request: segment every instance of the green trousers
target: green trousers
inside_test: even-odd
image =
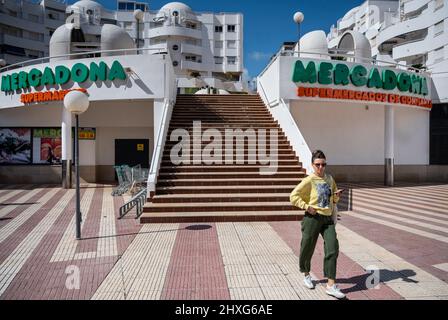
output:
[[[301,224],[302,236],[299,262],[300,266],[300,271],[304,273],[309,273],[311,268],[311,261],[319,234],[321,234],[324,240],[324,277],[331,279],[336,279],[336,271],[337,259],[339,252],[339,245],[335,229],[335,226],[331,216],[324,216],[319,214],[313,215],[306,213]]]

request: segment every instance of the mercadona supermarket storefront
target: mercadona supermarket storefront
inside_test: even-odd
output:
[[[65,94],[71,90],[80,90],[88,93],[90,104],[89,109],[79,117],[80,128],[80,170],[81,178],[88,182],[111,181],[115,180],[114,165],[126,163],[133,164],[141,163],[144,167],[148,167],[152,156],[155,132],[158,132],[160,121],[164,106],[175,98],[175,76],[167,54],[113,55],[109,54],[107,56],[74,60],[59,58],[46,63],[34,64],[1,72],[0,117],[0,183],[59,183],[68,176],[67,166],[72,162],[73,147],[74,119],[64,108],[63,101]]]
[[[358,61],[355,57],[353,62],[331,59],[329,54],[304,54],[300,57],[278,54],[258,77],[258,92],[268,106],[272,115],[279,123],[291,142],[295,151],[307,169],[311,170],[310,150],[321,149],[326,153],[329,165],[328,170],[340,181],[373,181],[391,184],[396,180],[420,182],[425,181],[448,181],[448,171],[446,166],[429,166],[429,123],[431,106],[431,78],[429,74],[408,70],[392,65],[386,66]]]

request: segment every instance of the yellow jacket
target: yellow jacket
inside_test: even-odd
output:
[[[334,193],[338,190],[335,182],[331,175],[327,174],[322,178],[312,173],[301,181],[290,194],[290,201],[293,205],[305,210],[307,210],[309,206],[313,207],[320,215],[331,216],[333,204],[339,202],[339,197]]]

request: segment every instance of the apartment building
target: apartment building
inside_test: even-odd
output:
[[[332,26],[328,37],[330,49],[336,48],[343,33],[348,30],[354,30],[364,34],[368,38],[372,48],[372,56],[380,61],[388,61],[425,70],[431,74],[433,107],[430,118],[431,145],[430,143],[431,163],[448,164],[448,122],[448,0],[395,0],[393,1],[366,1],[361,5],[351,10],[338,21],[337,26]]]
[[[0,59],[4,59],[8,65],[27,60],[49,56],[49,41],[54,31],[60,26],[65,23],[66,13],[66,4],[61,0],[43,0],[39,2],[35,2],[23,0],[0,0]]]
[[[239,91],[243,89],[242,75],[243,71],[243,15],[239,13],[228,13],[196,12],[184,3],[176,2],[168,3],[158,10],[149,10],[149,6],[145,3],[132,1],[117,1],[117,23],[125,29],[136,41],[137,23],[133,13],[137,8],[145,12],[139,27],[140,33],[139,37],[140,47],[165,50],[170,53],[175,72],[178,77],[181,92],[185,92],[183,88],[195,88],[208,86],[233,91]]]

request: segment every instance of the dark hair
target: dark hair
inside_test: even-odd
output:
[[[317,159],[324,159],[326,160],[325,154],[320,150],[316,150],[312,152],[312,163],[314,163],[314,160]]]

